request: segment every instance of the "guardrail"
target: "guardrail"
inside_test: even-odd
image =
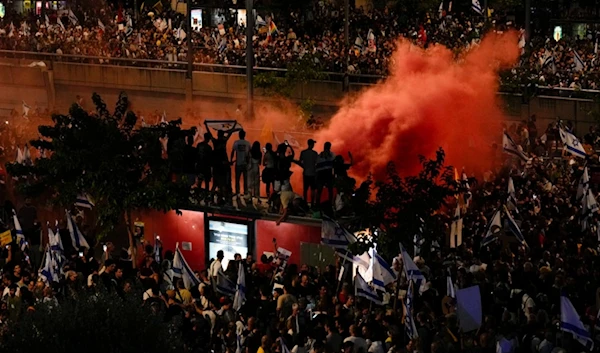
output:
[[[188,63],[179,61],[120,58],[76,55],[22,51],[0,50],[0,57],[16,59],[28,59],[34,61],[43,61],[49,63],[51,68],[52,62],[65,62],[136,67],[145,67],[151,69],[164,69],[182,71],[186,71]],[[531,95],[539,95],[571,98],[594,99],[599,96],[600,90],[579,89],[545,86],[512,85],[508,84],[500,87],[500,93],[517,94],[522,94],[526,92]],[[325,72],[326,80],[340,82],[347,76],[350,83],[357,84],[371,85],[386,78],[386,76],[348,74],[332,72]],[[199,72],[214,72],[237,75],[246,75],[246,66],[199,63],[193,63],[193,70]],[[280,68],[256,67],[253,69],[257,73],[274,73],[278,76],[284,76],[288,70]]]

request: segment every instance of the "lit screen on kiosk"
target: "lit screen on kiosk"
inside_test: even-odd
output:
[[[244,259],[248,251],[248,226],[244,224],[240,224],[220,221],[210,220],[209,223],[209,259],[216,259],[217,253],[219,250],[223,250],[225,257],[222,264],[224,270],[226,269],[229,260],[233,260],[235,253],[240,253]]]

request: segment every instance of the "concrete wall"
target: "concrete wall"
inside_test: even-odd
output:
[[[236,104],[244,104],[246,97],[246,81],[244,75],[209,72],[194,72],[192,81],[186,80],[186,72],[181,70],[56,62],[46,62],[47,67],[28,67],[32,60],[0,59],[0,113],[5,110],[15,108],[20,111],[20,106],[22,99],[32,106],[66,109],[73,103],[78,95],[91,104],[91,94],[95,92],[100,93],[108,104],[114,103],[120,91],[126,91],[132,100],[134,110],[168,110],[172,115],[183,114],[185,109],[193,109],[199,113],[218,110],[232,112]],[[510,120],[519,121],[525,119],[532,114],[536,114],[541,128],[559,117],[575,121],[577,130],[583,132],[593,123],[590,111],[600,110],[600,104],[591,100],[585,100],[560,97],[536,97],[526,101],[519,95],[500,94],[500,103]],[[329,81],[316,81],[304,85],[300,85],[293,90],[292,98],[299,102],[311,98],[315,103],[315,109],[321,116],[333,113],[345,95],[341,82]],[[369,88],[368,84],[351,83],[349,95],[358,94],[361,90]],[[255,92],[256,100],[271,100],[258,88]]]

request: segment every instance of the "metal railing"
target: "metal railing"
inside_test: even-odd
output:
[[[141,67],[151,69],[187,71],[187,62],[177,61],[105,57],[49,53],[22,51],[0,50],[0,58],[39,61],[45,61],[50,68],[54,62],[62,62],[86,64],[131,67]],[[579,89],[544,86],[533,86],[527,88],[530,94],[574,98],[594,99],[600,94],[600,90]],[[246,66],[199,63],[193,63],[193,70],[197,72],[207,72],[240,75],[245,75]],[[387,76],[355,74],[347,74],[350,83],[369,85],[374,84],[386,78]],[[525,85],[507,85],[500,86],[500,92],[514,94],[520,94],[526,91]],[[273,73],[277,76],[285,76],[287,70],[282,68],[255,67],[254,72],[259,73]],[[325,81],[343,82],[346,74],[337,72],[324,72]],[[21,66],[28,66],[29,63]]]

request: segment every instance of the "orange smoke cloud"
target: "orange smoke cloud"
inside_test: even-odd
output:
[[[485,37],[481,43],[456,59],[448,48],[438,45],[424,50],[404,40],[399,41],[397,50],[393,55],[393,64],[389,77],[384,81],[363,91],[347,100],[331,120],[329,126],[317,134],[318,151],[322,150],[322,144],[329,140],[332,144],[332,150],[338,154],[353,153],[355,163],[351,173],[363,180],[371,171],[375,178],[381,180],[385,175],[386,165],[391,161],[395,162],[401,174],[415,174],[419,169],[418,155],[431,157],[440,146],[446,151],[448,164],[464,168],[468,171],[490,166],[491,143],[498,140],[500,126],[504,116],[498,105],[499,70],[508,68],[518,60],[517,33],[511,32],[502,35],[492,34]]]

